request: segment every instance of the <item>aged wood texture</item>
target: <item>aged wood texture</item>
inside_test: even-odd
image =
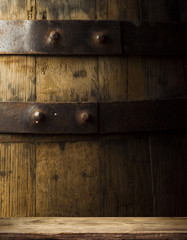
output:
[[[42,143],[37,145],[36,159],[37,163],[36,174],[36,216],[101,216],[102,204],[102,199],[100,183],[100,173],[99,146],[97,141],[78,141],[76,142],[71,142],[49,143],[48,144]]]
[[[0,145],[0,217],[8,217],[35,216],[35,145],[30,143],[5,143]]]
[[[5,164],[17,164],[14,170],[14,183],[9,175],[5,177],[0,177],[0,193],[3,199],[0,216],[34,216],[36,211],[36,216],[183,216],[187,214],[186,203],[186,135],[176,135],[143,135],[136,134],[123,136],[115,135],[103,137],[60,136],[0,135],[1,149],[1,170],[4,174]],[[0,101],[38,101],[42,102],[113,101],[139,100],[181,97],[186,97],[187,66],[185,58],[177,57],[103,57],[97,58],[89,57],[79,58],[69,57],[65,58],[59,57],[37,57],[35,70],[35,57],[22,57],[0,56]],[[160,0],[156,1],[140,0],[79,0],[63,1],[57,0],[50,1],[38,0],[34,1],[14,0],[9,1],[1,0],[0,13],[0,19],[34,19],[36,14],[36,19],[90,19],[142,21],[186,21],[186,0]],[[11,189],[13,193],[12,198],[6,197]],[[36,170],[36,181],[30,177],[35,175]],[[36,152],[35,157],[35,143],[37,143]],[[36,200],[35,197],[35,183],[36,185]],[[21,161],[22,165],[17,166]],[[24,184],[16,184],[20,182]]]
[[[46,240],[57,239],[61,240],[68,239],[77,239],[81,240],[85,239],[90,240],[98,239],[109,240],[116,239],[120,240],[129,239],[156,239],[154,240],[163,239],[171,240],[178,239],[182,240],[187,239],[187,233],[186,226],[187,222],[186,218],[31,218],[24,218],[14,219],[8,218],[10,219],[0,219],[0,239],[5,240],[42,239]]]
[[[157,136],[151,134],[149,142],[150,144],[150,157],[152,177],[153,207],[153,216],[183,216],[187,214],[186,204],[183,202],[187,200],[186,187],[187,178],[186,171],[187,167],[185,159],[186,151],[185,152],[186,144],[186,134],[180,135],[161,134]],[[185,72],[185,65],[186,59],[182,57],[148,57],[144,59],[143,66],[145,85],[146,99],[183,97],[186,96],[186,82],[187,80]],[[147,0],[140,0],[140,21],[174,21],[184,21],[184,10],[187,14],[184,4],[184,2],[175,0],[170,1],[164,0],[151,2]],[[178,7],[183,5],[183,10]]]
[[[132,234],[159,234],[161,235],[165,233],[170,234],[175,234],[179,233],[187,235],[186,223],[187,225],[187,217],[175,218],[165,218],[161,217],[157,218],[143,217],[136,217],[130,218],[126,217],[120,218],[102,218],[96,217],[86,218],[82,217],[78,218],[71,218],[43,217],[35,217],[33,218],[9,218],[5,219],[1,218],[0,221],[1,228],[0,229],[0,234],[4,233],[31,234],[48,234],[52,236],[52,234],[75,233],[73,234],[80,233],[84,234],[87,233],[102,233],[109,234],[114,233],[118,234],[123,233]]]
[[[98,97],[97,65],[95,58],[71,57],[37,57],[37,76],[36,101],[41,102],[76,102],[93,101],[97,101]]]
[[[152,208],[153,202],[152,195],[151,176],[149,155],[148,140],[148,136],[136,136],[119,137],[116,139],[106,139],[104,138],[101,142],[100,150],[101,152],[102,166],[103,202],[103,216],[107,217],[108,216],[112,217],[113,216],[152,216]]]
[[[83,138],[80,142],[68,143],[58,143],[37,145],[36,156],[37,156],[36,167],[37,176],[36,199],[36,210],[37,216],[101,216],[101,199],[99,153],[99,146],[97,141],[84,141]],[[37,81],[36,96],[36,100],[42,102],[78,102],[97,101],[99,92],[97,58],[91,57],[61,57],[55,58],[45,57],[38,57],[36,67],[36,77]],[[41,0],[36,3],[37,9],[37,19],[72,19],[77,20],[86,19],[95,20],[95,0],[67,1],[43,1]]]
[[[154,208],[154,216],[186,216],[187,210],[186,200],[187,198],[187,190],[186,186],[187,180],[187,166],[186,162],[187,156],[186,148],[187,144],[187,139],[186,134],[176,134],[156,134],[150,136],[150,150],[151,158],[153,190]]]
[[[30,143],[25,143],[12,143],[6,144],[4,143],[0,144],[0,199],[0,216],[3,217],[31,216],[35,216],[35,145]],[[35,57],[17,56],[0,56],[0,101],[35,101]],[[24,20],[31,19],[35,19],[35,0],[0,0],[0,20],[9,20],[20,19]],[[20,137],[15,136],[16,142]]]
[[[132,135],[134,136],[119,137],[108,140],[104,138],[101,140],[100,155],[102,165],[103,189],[103,216],[151,216],[153,208],[152,206],[153,202],[152,195],[150,166],[149,153],[149,144],[148,137],[143,135],[142,136]],[[99,79],[100,99],[106,101],[121,101],[145,99],[144,82],[144,78],[141,74],[143,71],[141,63],[143,58],[139,57],[109,57],[105,58],[101,57],[98,64],[99,72]],[[110,0],[106,6],[108,6],[106,19],[111,20],[122,20],[139,21],[139,16],[138,1],[119,0],[117,1]],[[143,187],[139,188],[141,184]]]
[[[1,71],[0,78],[0,101],[35,101],[35,57],[25,56],[0,56],[0,67]],[[19,20],[35,19],[35,1],[31,0],[27,1],[28,0],[1,0],[0,5],[0,20],[12,20],[21,19]]]

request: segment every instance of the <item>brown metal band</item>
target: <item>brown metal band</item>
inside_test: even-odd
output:
[[[179,55],[177,54],[183,55],[187,54],[187,23],[134,23],[125,21],[121,22],[117,21],[82,21],[78,20],[70,21],[60,21],[54,20],[50,21],[42,20],[35,21],[27,20],[0,20],[0,54],[40,54],[49,55],[172,55],[170,54]]]
[[[46,134],[96,134],[119,133],[134,132],[179,129],[187,129],[187,99],[176,99],[174,100],[150,101],[126,102],[111,102],[89,103],[32,103],[10,102],[0,102],[0,133],[23,133]]]

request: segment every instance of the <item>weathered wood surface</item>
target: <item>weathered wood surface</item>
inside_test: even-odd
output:
[[[4,219],[0,218],[0,239],[5,240],[15,239],[19,240],[26,239],[74,239],[116,239],[120,240],[125,239],[167,239],[169,240],[178,239],[182,240],[187,239],[187,218],[15,218],[8,218]]]
[[[186,203],[187,199],[186,186],[187,179],[186,168],[186,133],[171,132],[170,134],[151,134],[115,135],[103,137],[60,136],[0,135],[0,150],[1,154],[0,163],[0,217],[33,216],[187,216]],[[38,101],[42,102],[121,101],[183,97],[187,95],[186,87],[187,65],[186,57],[98,57],[82,57],[78,58],[68,57],[48,57],[0,56],[0,95],[1,101]],[[92,20],[101,19],[139,21],[186,21],[186,0],[88,0],[57,0],[53,1],[39,0],[0,0],[0,19],[77,19]]]
[[[36,166],[35,157],[35,144],[27,143],[12,143],[7,144],[1,143],[0,146],[0,201],[0,216],[4,217],[31,216],[35,216],[35,164]],[[36,96],[35,93],[36,84],[35,71],[35,57],[27,56],[0,56],[0,101],[35,101]],[[32,19],[31,20],[35,19],[35,0],[0,0],[0,20]]]

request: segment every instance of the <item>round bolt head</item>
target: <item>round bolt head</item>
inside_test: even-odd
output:
[[[44,118],[44,116],[43,112],[39,111],[36,111],[34,114],[34,118],[36,122],[37,123],[41,122]]]
[[[85,122],[87,122],[88,121],[90,117],[89,113],[85,112],[81,113],[81,117],[80,115],[82,121]]]
[[[60,34],[56,31],[52,31],[50,34],[50,38],[54,40],[57,40],[60,36]]]
[[[103,34],[98,34],[96,37],[97,42],[101,44],[105,43],[106,41],[106,36]]]

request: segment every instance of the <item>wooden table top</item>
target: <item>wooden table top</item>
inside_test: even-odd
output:
[[[38,239],[66,239],[72,239],[76,236],[80,237],[75,239],[128,239],[136,239],[159,239],[181,239],[187,239],[187,218],[115,218],[60,218],[45,217],[43,218],[0,218],[0,239],[37,239],[38,235],[42,236]],[[103,238],[97,238],[100,236]],[[23,237],[26,236],[27,238]]]

